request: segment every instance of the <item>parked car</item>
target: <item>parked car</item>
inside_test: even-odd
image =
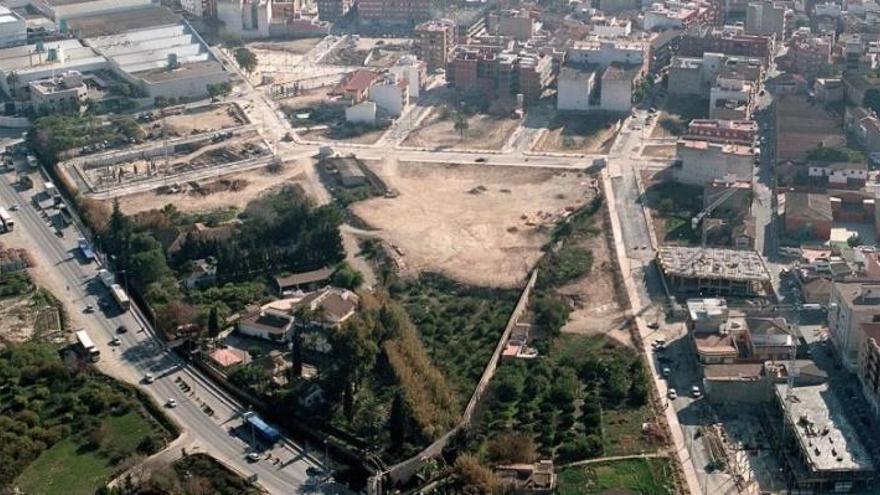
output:
[[[152,374],[148,373],[144,376],[143,382],[144,380],[144,383],[149,384],[153,383],[155,381],[155,377]]]
[[[698,386],[694,385],[691,390],[692,395],[694,398],[698,398],[702,396],[701,391]]]
[[[668,367],[664,367],[662,370],[662,376],[668,378],[670,375],[671,377],[671,369]]]
[[[674,388],[670,388],[668,391],[667,396],[670,400],[675,400],[677,397],[677,393],[675,389]]]
[[[261,457],[258,453],[254,452],[250,452],[246,455],[246,459],[250,462],[255,462],[259,461]]]
[[[175,399],[170,397],[166,403],[166,407],[171,408],[175,408],[177,405],[177,403]]]
[[[116,330],[117,333],[119,334],[123,334],[127,333],[128,329],[123,325],[120,325]]]

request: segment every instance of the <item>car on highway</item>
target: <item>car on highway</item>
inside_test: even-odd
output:
[[[84,312],[87,313],[93,313],[95,310],[94,306],[90,304],[84,308]]]
[[[664,367],[661,372],[663,377],[664,377],[668,378],[671,374],[671,369],[668,367]]]
[[[143,379],[143,382],[147,384],[151,384],[155,382],[155,377],[150,373],[146,373]]]
[[[171,408],[175,408],[177,405],[177,403],[175,399],[173,398],[169,398],[166,403],[166,407]]]
[[[255,462],[259,461],[261,457],[258,453],[254,452],[250,452],[246,455],[246,459],[250,462]]]
[[[698,398],[702,395],[701,391],[698,386],[694,385],[691,390],[691,394],[694,398]]]
[[[116,332],[119,334],[124,334],[128,332],[128,328],[123,325],[119,325],[121,326],[117,327]]]
[[[117,336],[116,338],[112,339],[110,343],[114,346],[119,346],[123,343],[122,342]]]
[[[19,205],[17,204],[12,204],[14,205],[10,205],[9,210],[12,211],[16,211],[19,209]]]
[[[659,329],[660,326],[658,322],[655,321],[655,322],[648,323],[647,326],[650,329],[655,330]]]
[[[670,400],[675,400],[677,397],[677,393],[675,389],[674,388],[670,388],[668,391],[667,396]]]
[[[484,157],[479,157],[475,159],[476,164],[477,163],[484,163],[488,160]]]

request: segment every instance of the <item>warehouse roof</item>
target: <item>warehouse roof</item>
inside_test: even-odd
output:
[[[217,62],[209,60],[184,64],[172,70],[165,68],[158,68],[134,73],[139,77],[148,82],[162,82],[177,79],[201,76],[223,72],[223,66]]]
[[[80,37],[89,37],[102,36],[166,25],[172,25],[180,23],[181,17],[167,8],[156,5],[152,5],[125,11],[89,15],[68,20],[68,29]]]

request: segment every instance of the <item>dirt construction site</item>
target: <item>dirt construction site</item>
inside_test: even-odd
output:
[[[368,167],[399,195],[393,198],[376,198],[356,203],[350,207],[352,212],[398,253],[405,275],[425,271],[442,273],[465,283],[483,286],[511,287],[521,283],[542,253],[541,248],[548,240],[554,225],[590,200],[595,193],[590,178],[579,173],[508,167],[484,167],[477,165],[450,165],[388,162],[368,162]]]
[[[440,109],[436,109],[422,121],[418,128],[411,132],[402,144],[404,146],[433,149],[472,149],[499,150],[503,148],[507,141],[521,123],[519,119],[505,118],[497,118],[487,115],[479,114],[468,117],[468,124],[463,133],[455,129],[455,123],[450,115],[445,115]]]

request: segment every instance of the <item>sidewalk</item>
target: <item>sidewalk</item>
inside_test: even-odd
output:
[[[628,297],[630,306],[629,310],[631,315],[639,315],[641,308],[633,307],[640,299],[630,269],[630,262],[626,255],[622,239],[622,232],[610,176],[607,170],[603,170],[602,175],[603,189],[608,207],[615,241],[616,255]],[[673,407],[666,407],[663,412],[671,434],[672,448],[683,470],[686,493],[697,494],[701,493],[699,481],[688,450],[685,443],[683,433]],[[654,387],[659,397],[664,397],[667,392],[667,386],[655,367],[650,366]],[[650,333],[643,319],[638,316],[634,318],[639,332],[640,339],[643,343]]]

